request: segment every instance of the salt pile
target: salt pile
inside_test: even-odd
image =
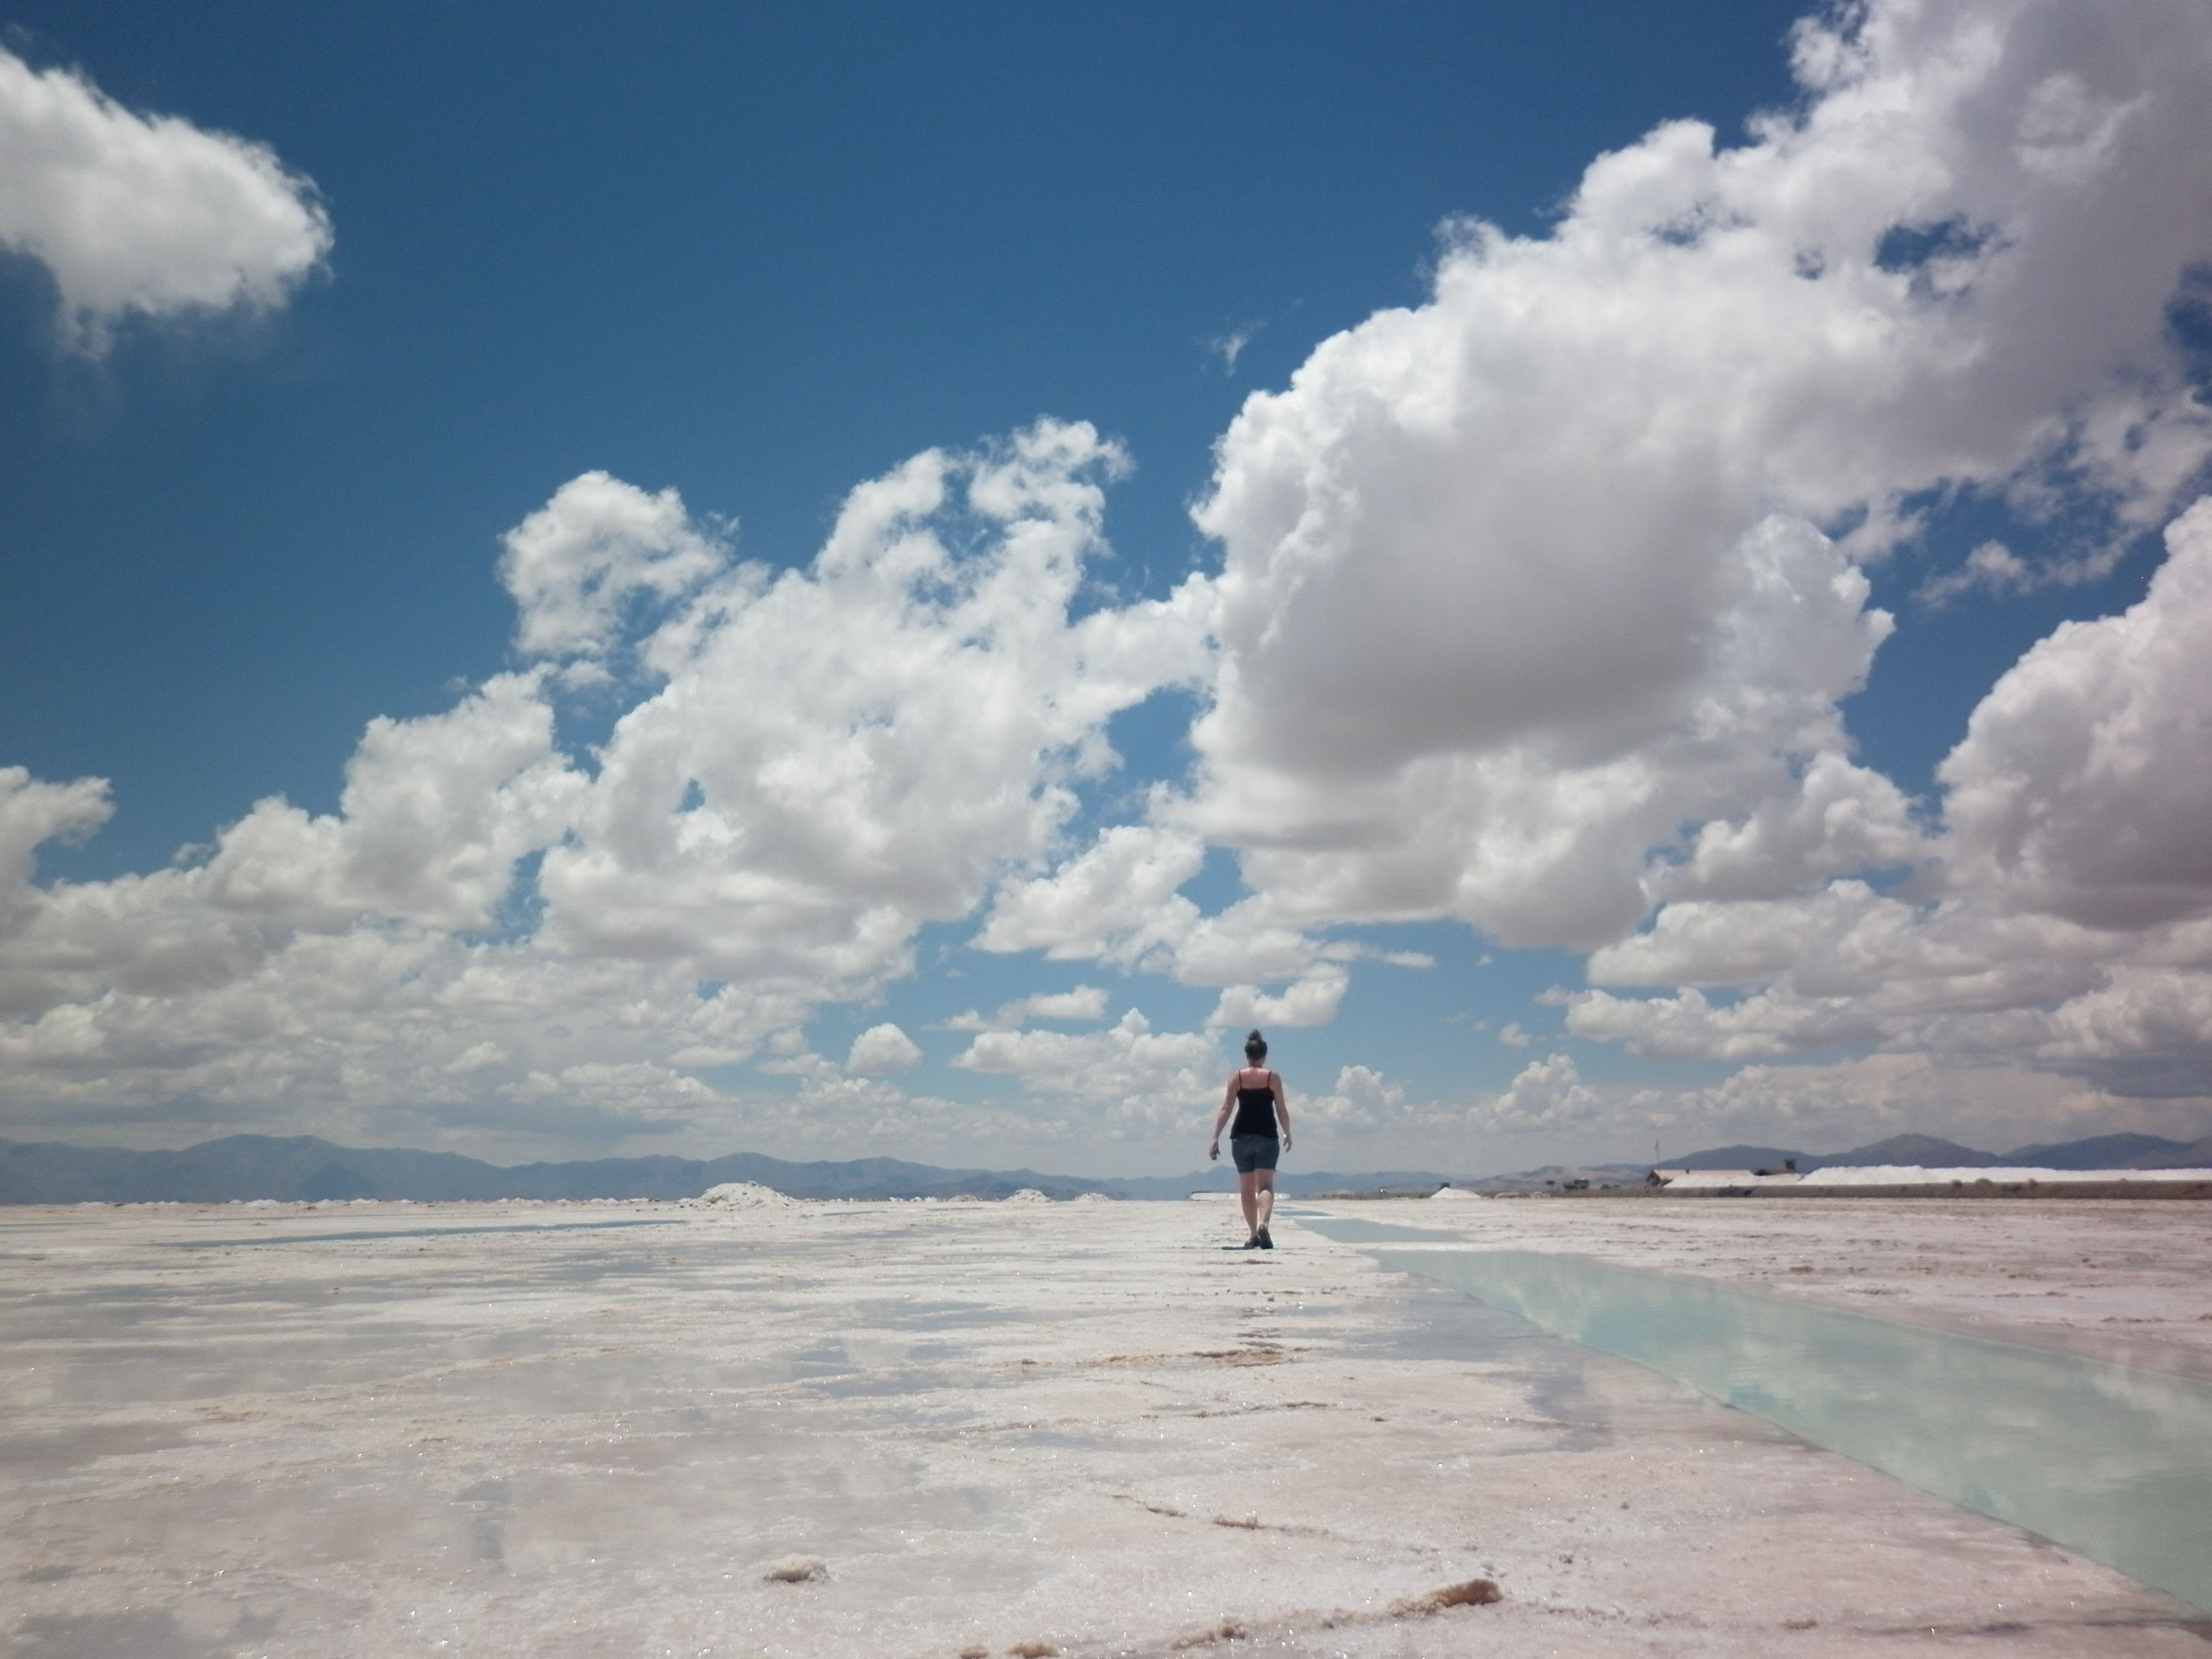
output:
[[[797,1207],[799,1201],[760,1183],[740,1182],[720,1184],[708,1189],[693,1202],[699,1206],[738,1209],[779,1209]]]
[[[1022,1188],[1008,1195],[1003,1201],[1009,1204],[1049,1204],[1054,1201],[1039,1189],[1032,1188]]]
[[[1666,1189],[1680,1194],[1753,1188],[1972,1188],[1978,1187],[2064,1187],[2133,1185],[2153,1190],[2180,1184],[2212,1182],[2212,1170],[2064,1170],[2030,1167],[1980,1167],[1936,1168],[1893,1165],[1826,1166],[1811,1171],[1689,1170],[1662,1170],[1658,1173]]]
[[[2064,1184],[2125,1182],[2169,1183],[2212,1180],[2212,1170],[2068,1170],[2036,1167],[1923,1168],[1916,1166],[1837,1166],[1822,1168],[1804,1176],[1805,1183],[1824,1186],[1871,1185],[2008,1183]]]
[[[1806,1177],[1796,1172],[1769,1173],[1747,1170],[1662,1170],[1657,1172],[1665,1188],[1676,1193],[1757,1187],[1790,1187],[1801,1184]]]

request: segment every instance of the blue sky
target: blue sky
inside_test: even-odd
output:
[[[2212,1129],[2206,721],[2189,507],[2203,483],[2208,34],[2195,8],[1952,0],[1793,27],[1799,6],[1723,4],[1655,28],[1648,8],[778,9],[606,15],[579,9],[9,8],[0,158],[24,185],[0,204],[0,765],[23,769],[3,812],[0,1134],[167,1144],[240,1127],[521,1155],[735,1149],[1125,1170],[1187,1168],[1243,1022],[1267,1020],[1322,1164],[1485,1170],[1757,1138],[1832,1147],[1911,1127],[1996,1146],[2112,1128]],[[844,514],[874,575],[839,584],[813,562]],[[928,533],[937,563],[884,588],[905,534]],[[900,505],[872,520],[848,495],[877,478]]]

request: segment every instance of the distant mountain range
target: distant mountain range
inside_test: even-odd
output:
[[[1840,1153],[1820,1155],[1770,1146],[1732,1146],[1661,1160],[1665,1167],[1698,1170],[1780,1169],[1792,1158],[1801,1172],[1831,1167],[1896,1165],[1946,1168],[2032,1167],[2060,1170],[2137,1169],[2142,1170],[2212,1167],[2212,1137],[2189,1143],[2148,1134],[2124,1133],[2092,1137],[2064,1143],[2028,1145],[2002,1154],[1989,1153],[1935,1137],[1906,1133]]]
[[[170,1201],[392,1200],[443,1201],[508,1199],[688,1198],[724,1182],[754,1182],[794,1197],[811,1199],[1000,1198],[1028,1188],[1062,1200],[1091,1192],[1122,1199],[1179,1199],[1194,1191],[1234,1190],[1226,1164],[1176,1176],[1119,1178],[1053,1176],[1026,1170],[950,1169],[887,1158],[796,1163],[746,1152],[709,1160],[654,1157],[499,1166],[460,1155],[404,1149],[351,1149],[318,1138],[234,1135],[174,1151],[146,1152],[0,1139],[0,1205]],[[2212,1137],[2193,1143],[2123,1133],[1991,1154],[1929,1136],[1902,1135],[1838,1154],[1818,1155],[1776,1147],[1732,1146],[1662,1160],[1668,1168],[1779,1170],[1791,1158],[1803,1171],[1836,1166],[1898,1164],[1939,1167],[2033,1166],[2069,1170],[2212,1167]],[[1418,1170],[1281,1172],[1277,1184],[1287,1197],[1308,1197],[1326,1192],[1431,1188],[1448,1181],[1462,1186],[1535,1185],[1553,1170],[1475,1178]],[[1644,1165],[1607,1164],[1580,1172],[1639,1173]]]
[[[887,1158],[795,1163],[745,1152],[708,1160],[653,1157],[499,1166],[460,1155],[404,1149],[352,1149],[314,1137],[224,1137],[176,1151],[137,1151],[0,1140],[0,1204],[382,1199],[422,1201],[685,1198],[726,1182],[754,1182],[799,1199],[872,1199],[968,1196],[994,1200],[1029,1188],[1063,1200],[1091,1192],[1123,1199],[1181,1199],[1193,1191],[1235,1188],[1228,1164],[1167,1177],[1107,1178],[1053,1176],[1026,1170],[950,1169]],[[1351,1188],[1434,1187],[1446,1178],[1424,1170],[1353,1173],[1285,1171],[1278,1183],[1287,1196]]]

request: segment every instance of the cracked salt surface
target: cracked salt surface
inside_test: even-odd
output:
[[[1397,1274],[1286,1219],[1265,1260],[1220,1253],[1236,1218],[1186,1204],[690,1209],[640,1204],[617,1212],[653,1229],[480,1228],[574,1214],[557,1206],[347,1206],[345,1239],[314,1209],[261,1212],[289,1248],[173,1248],[237,1235],[234,1211],[0,1212],[11,1267],[0,1288],[0,1651],[23,1656],[763,1655],[1166,1654],[1208,1647],[1295,1655],[1937,1653],[2002,1628],[2008,1653],[2203,1653],[2183,1607],[2107,1570],[1900,1486],[1620,1362]]]

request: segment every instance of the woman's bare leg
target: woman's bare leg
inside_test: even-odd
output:
[[[1263,1170],[1253,1173],[1258,1189],[1248,1208],[1248,1218],[1255,1234],[1267,1228],[1271,1218],[1274,1199],[1274,1171]]]
[[[1249,1171],[1238,1173],[1240,1203],[1248,1228],[1248,1236],[1255,1237],[1261,1225],[1258,1192],[1260,1181],[1269,1178],[1266,1171]]]

